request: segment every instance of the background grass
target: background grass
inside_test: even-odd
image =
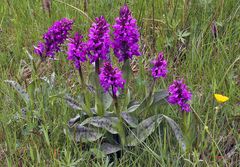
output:
[[[159,51],[163,51],[169,63],[169,73],[167,79],[158,83],[158,88],[167,88],[174,78],[183,77],[193,93],[192,107],[208,127],[211,135],[207,134],[203,124],[192,114],[189,121],[191,129],[184,134],[191,144],[191,148],[188,153],[182,153],[170,130],[165,126],[160,128],[142,145],[125,151],[123,157],[113,165],[120,166],[235,166],[240,165],[239,143],[240,139],[240,60],[240,1],[236,0],[131,0],[126,1],[138,22],[141,34],[141,48],[142,56],[134,60],[132,66],[136,72],[135,78],[131,85],[131,91],[135,93],[135,99],[143,98],[145,87],[149,74],[147,70],[149,62]],[[103,14],[110,24],[114,24],[114,18],[118,16],[119,8],[126,2],[122,0],[88,0],[87,6],[84,8],[84,0],[52,0],[50,16],[42,7],[42,0],[0,0],[0,68],[1,72],[0,93],[0,119],[1,123],[0,134],[0,163],[5,166],[102,166],[110,163],[106,158],[92,159],[90,154],[81,150],[81,145],[72,142],[63,132],[63,128],[67,128],[67,121],[78,113],[68,107],[63,100],[46,98],[49,94],[53,95],[65,91],[75,95],[79,94],[78,80],[73,67],[66,59],[66,54],[58,54],[59,61],[42,67],[42,75],[49,76],[54,70],[56,74],[56,81],[55,88],[51,93],[40,91],[36,100],[40,107],[39,114],[43,121],[40,128],[38,119],[16,120],[16,113],[21,114],[20,108],[24,107],[24,103],[14,90],[3,81],[9,79],[18,81],[21,85],[26,86],[29,78],[26,74],[26,68],[30,63],[26,49],[36,58],[33,52],[33,47],[54,21],[64,17],[75,19],[74,30],[79,31],[86,36],[91,23],[81,11],[83,11],[92,19]],[[181,124],[181,115],[176,107],[163,107],[155,112],[163,113],[169,116]],[[216,103],[213,98],[213,93],[222,93],[231,99],[223,105],[220,110],[216,113]],[[213,36],[211,28],[214,23],[217,27],[217,39]]]

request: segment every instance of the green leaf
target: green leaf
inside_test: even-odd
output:
[[[126,107],[128,105],[131,99],[131,93],[129,89],[127,91],[126,103]]]
[[[97,113],[95,109],[96,108],[90,108],[90,112],[91,111],[93,115],[96,115]],[[85,115],[87,115],[85,111],[84,114]]]
[[[126,60],[123,65],[122,67],[123,75],[125,79],[129,79],[128,78],[131,74],[132,71],[131,70],[130,61],[128,60]]]
[[[81,126],[83,125],[78,124],[75,128],[70,129],[71,134],[74,138],[76,141],[87,142],[92,142],[97,140],[103,136],[103,133],[100,132],[95,130],[95,129],[87,127]]]
[[[116,116],[115,112],[105,112],[104,115],[106,117],[112,117]]]
[[[130,132],[132,133],[126,137],[127,145],[128,146],[135,146],[140,143],[144,141],[148,136],[152,134],[157,127],[158,127],[161,122],[163,118],[162,114],[158,114],[160,115],[155,115],[144,120],[137,126],[137,128]]]
[[[28,56],[31,62],[32,61],[34,60],[32,56],[26,48],[24,48],[26,53],[27,53]]]
[[[151,105],[154,105],[158,103],[162,100],[166,98],[167,96],[168,98],[169,92],[166,90],[161,90],[159,91],[154,93],[153,98],[153,104]]]
[[[115,153],[121,150],[122,149],[120,145],[115,145],[108,143],[103,143],[100,148],[102,152],[103,151],[106,155],[110,154]]]
[[[90,124],[96,127],[103,128],[107,130],[109,132],[113,134],[117,134],[118,133],[115,128],[118,121],[118,118],[116,117],[103,117],[95,116],[97,117],[92,117],[88,118],[81,123],[81,125]]]
[[[186,145],[184,140],[183,135],[179,126],[175,121],[168,117],[164,115],[164,117],[172,129],[174,133],[176,138],[184,151],[186,151]]]
[[[68,123],[69,127],[71,127],[77,122],[80,120],[80,115],[79,114],[75,117],[70,119]]]
[[[50,80],[50,86],[53,87],[55,83],[55,81],[56,75],[54,71],[51,75]]]
[[[182,33],[182,37],[186,37],[190,35],[192,33],[185,31]]]
[[[127,106],[130,100],[130,94],[129,94],[130,92],[128,88],[129,83],[131,75],[132,75],[132,70],[130,65],[130,61],[128,58],[124,63],[122,67],[123,74],[123,78],[124,78],[126,82],[125,85],[124,92],[123,94],[127,96],[124,98],[124,102],[122,108],[122,110],[126,110],[126,106]]]
[[[16,91],[17,89],[17,91],[21,96],[27,104],[29,103],[30,99],[28,94],[17,82],[10,80],[5,80],[5,82],[9,83]]]
[[[97,84],[95,83],[96,79],[96,73],[95,72],[91,72],[89,75],[88,80],[88,84],[93,85]]]
[[[103,92],[102,99],[105,111],[111,106],[113,100],[111,96],[108,92],[104,93]]]
[[[86,85],[88,90],[90,91],[88,92],[95,93],[95,88],[91,85]]]
[[[91,148],[90,151],[94,156],[94,158],[98,159],[102,159],[102,158],[106,157],[106,154],[102,151],[97,148]]]
[[[106,117],[111,117],[115,116],[115,113],[111,112],[105,112],[104,115]],[[96,108],[90,108],[90,110],[92,114],[93,115],[97,115],[97,113],[95,109]],[[87,112],[84,110],[83,110],[81,112],[83,115],[87,115]]]
[[[150,102],[151,102],[153,98],[149,96],[147,97],[143,100],[139,106],[135,111],[135,113],[139,114],[143,111],[148,107]]]
[[[27,112],[26,108],[22,108],[21,111],[23,120],[24,119],[26,119],[27,113]]]
[[[66,95],[65,98],[66,101],[69,106],[75,110],[82,110],[82,109],[78,102],[70,96],[68,95]]]
[[[50,85],[50,80],[45,76],[39,78],[44,81],[49,85]]]
[[[137,118],[130,115],[130,113],[126,112],[121,112],[121,115],[122,117],[131,127],[136,128],[138,123],[138,122]]]
[[[185,37],[189,36],[191,34],[189,32],[182,30],[184,31],[179,31],[179,29],[177,33],[178,39],[179,40],[183,43],[185,43]]]
[[[127,111],[129,113],[131,113],[135,111],[140,105],[141,104],[137,104],[135,105],[134,105],[128,108]]]
[[[26,119],[27,113],[26,109],[24,108],[21,109],[21,113],[20,115],[17,111],[15,115],[14,113],[14,118],[15,120],[19,120],[21,118],[22,119]]]

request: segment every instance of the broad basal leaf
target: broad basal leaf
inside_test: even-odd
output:
[[[130,113],[134,112],[140,105],[141,104],[136,104],[132,106],[127,109],[127,112]]]
[[[21,114],[20,116],[18,112],[14,115],[14,119],[17,120],[21,119],[19,118],[26,119],[26,117],[27,113],[25,112],[27,112],[25,108],[22,108],[21,110]]]
[[[144,112],[144,108],[145,110],[147,106],[148,108],[149,104],[153,98],[152,98],[148,96],[149,97],[147,97],[143,100],[139,106],[135,111],[135,113],[140,114],[143,110]]]
[[[22,108],[21,111],[23,119],[27,119],[26,118],[27,113],[26,108]]]
[[[184,140],[183,135],[179,126],[175,121],[168,117],[164,115],[164,117],[174,132],[175,136],[177,139],[179,143],[182,147],[182,148],[185,152],[186,148],[186,145]]]
[[[75,127],[77,128],[72,128],[71,131],[72,136],[74,137],[76,141],[87,142],[92,142],[97,140],[103,136],[103,133],[100,132],[92,128],[85,127],[79,124]]]
[[[126,138],[127,144],[127,146],[135,146],[141,142],[143,142],[148,136],[152,134],[157,127],[158,127],[162,120],[163,116],[160,114],[161,115],[156,115],[151,117],[147,119],[142,121],[137,127],[137,128],[132,131],[131,132]]]
[[[126,112],[122,112],[121,115],[122,117],[130,126],[135,128],[136,127],[137,127],[138,122],[137,118],[131,115],[129,114],[131,113]]]
[[[5,80],[5,82],[9,83],[12,87],[16,89],[17,91],[25,101],[27,103],[29,103],[30,99],[28,94],[27,93],[17,82],[10,80]]]
[[[105,129],[111,133],[113,134],[117,134],[118,133],[115,128],[118,121],[118,118],[116,117],[103,117],[95,116],[97,117],[92,117],[88,118],[81,123],[81,125],[90,124],[96,127],[104,128]]]
[[[169,94],[167,90],[159,90],[161,91],[155,92],[153,96],[154,96],[153,101],[153,105],[154,105],[158,103],[162,100],[166,98],[166,96],[167,98]]]
[[[86,109],[84,102],[84,99],[81,99],[81,96],[78,97],[78,100],[76,100],[70,96],[69,95],[65,95],[64,99],[65,99],[68,105],[75,110],[81,110],[81,114],[86,115],[88,115]],[[95,108],[90,108],[89,112],[90,112],[94,115],[96,115],[96,111]]]
[[[93,86],[91,85],[86,85],[88,90],[92,93],[95,93],[95,90]]]
[[[68,124],[70,127],[74,125],[74,124],[80,120],[80,115],[78,115],[75,117],[70,119],[68,123]]]
[[[72,108],[76,110],[82,110],[82,109],[78,102],[70,96],[68,94],[67,96],[66,94],[65,99],[68,105]]]
[[[109,154],[115,153],[121,150],[121,146],[119,145],[113,145],[109,143],[103,143],[100,148],[101,150],[102,151],[106,154],[108,155]]]

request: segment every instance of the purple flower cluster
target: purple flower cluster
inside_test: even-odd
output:
[[[55,53],[59,52],[61,46],[67,38],[69,34],[69,32],[72,28],[73,22],[74,21],[66,18],[64,18],[60,20],[55,22],[48,30],[43,36],[44,42],[40,42],[39,41],[38,46],[35,47],[35,53],[42,57],[45,56],[54,57]]]
[[[114,31],[113,33],[114,37],[113,46],[114,54],[118,57],[119,61],[120,62],[124,61],[128,59],[132,59],[133,55],[138,56],[140,55],[139,49],[139,45],[138,44],[140,35],[138,31],[138,28],[136,23],[136,19],[133,18],[131,12],[126,4],[120,10],[120,16],[114,20],[117,22],[113,26]]]
[[[112,87],[113,97],[114,95],[115,97],[119,87],[120,88],[123,89],[124,87],[125,81],[122,76],[122,72],[117,68],[113,68],[111,64],[109,62],[105,62],[104,65],[105,66],[101,68],[99,76],[100,80],[100,83],[106,93],[109,89],[111,89]]]
[[[160,52],[157,58],[152,61],[153,66],[152,69],[152,75],[154,78],[155,79],[162,77],[166,77],[167,71],[168,73],[167,68],[167,62],[164,58],[163,52]]]
[[[89,31],[88,50],[88,55],[90,59],[90,63],[92,63],[99,59],[100,57],[102,60],[106,60],[108,55],[110,51],[111,40],[110,39],[110,26],[107,22],[103,16],[99,16],[101,17],[96,18],[96,22],[93,23],[92,26]]]
[[[122,72],[117,67],[113,67],[111,63],[107,61],[110,53],[110,47],[113,48],[114,53],[120,62],[130,59],[134,56],[140,56],[139,45],[139,40],[140,36],[136,22],[138,22],[132,16],[132,14],[127,5],[124,5],[120,10],[120,16],[115,19],[116,22],[113,26],[113,41],[111,41],[110,34],[110,26],[103,16],[96,18],[89,31],[88,40],[87,42],[83,42],[83,37],[80,33],[75,33],[74,37],[69,39],[67,55],[68,55],[67,59],[73,61],[75,65],[75,67],[81,71],[81,63],[87,61],[86,54],[89,58],[92,64],[100,59],[105,62],[99,73],[99,68],[95,71],[99,74],[100,83],[105,92],[112,91],[114,97],[119,89],[119,88],[124,89],[125,80],[123,79]],[[73,20],[63,18],[53,24],[43,36],[43,42],[39,42],[37,46],[35,46],[34,52],[42,58],[50,57],[54,58],[55,53],[61,51],[61,46],[69,36],[69,32],[72,28]],[[179,105],[183,111],[190,112],[190,106],[187,101],[191,100],[192,95],[188,88],[184,83],[183,79],[179,80],[175,80],[168,88],[169,93],[168,102],[175,105]],[[157,58],[152,61],[153,67],[150,69],[154,80],[161,77],[166,77],[168,71],[167,68],[167,62],[164,58],[163,52],[160,52]],[[215,24],[212,30],[214,35],[217,32]]]
[[[83,36],[78,33],[75,33],[74,38],[70,38],[69,40],[68,47],[68,53],[67,51],[68,56],[68,60],[74,61],[75,66],[78,70],[80,68],[81,64],[79,63],[84,62],[87,60],[86,57],[86,45],[83,41],[82,43]]]
[[[177,104],[181,107],[182,111],[190,112],[190,105],[186,103],[190,100],[191,100],[192,95],[190,91],[188,91],[188,88],[184,83],[183,79],[180,80],[175,80],[172,85],[170,85],[168,89],[169,93],[170,94],[168,98],[168,102],[175,105],[176,104]]]

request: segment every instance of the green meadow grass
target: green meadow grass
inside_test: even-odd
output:
[[[42,35],[53,22],[63,17],[75,19],[74,30],[79,31],[86,36],[91,25],[91,20],[103,14],[110,24],[114,24],[114,18],[118,16],[119,9],[126,2],[122,0],[88,0],[87,6],[84,6],[84,0],[52,0],[50,16],[42,7],[42,0],[0,0],[0,74],[1,78],[0,87],[0,162],[1,166],[132,166],[236,166],[240,165],[240,21],[240,0],[132,0],[126,1],[138,22],[141,35],[141,48],[142,56],[135,59],[135,66],[137,73],[130,86],[136,100],[144,98],[145,83],[150,76],[149,71],[145,70],[149,63],[159,51],[163,51],[169,63],[169,73],[167,78],[158,82],[158,88],[165,88],[176,78],[183,77],[193,94],[191,104],[192,110],[188,122],[189,130],[183,133],[190,144],[190,149],[185,153],[181,150],[171,131],[167,126],[161,127],[143,143],[133,148],[126,149],[120,160],[111,162],[110,158],[93,158],[90,153],[82,150],[82,146],[71,141],[69,136],[65,135],[63,129],[67,129],[67,121],[78,113],[68,107],[64,100],[56,98],[46,98],[49,94],[43,91],[37,95],[36,102],[40,107],[38,115],[42,120],[40,128],[38,120],[27,116],[26,120],[16,119],[16,114],[21,115],[21,109],[25,104],[13,88],[8,85],[4,80],[14,80],[19,82],[22,86],[26,86],[28,82],[24,79],[22,70],[24,65],[31,65],[30,60],[26,52],[27,49],[36,58],[33,52],[33,45],[41,39]],[[45,76],[49,76],[54,70],[56,74],[55,88],[52,93],[57,94],[63,92],[69,92],[76,96],[80,91],[78,87],[78,78],[73,66],[66,59],[66,55],[61,53],[56,56],[60,59],[47,68],[42,66]],[[162,106],[159,110],[149,112],[163,113],[182,125],[182,116],[177,107]],[[213,94],[218,92],[231,98],[218,109]],[[211,27],[215,23],[217,27],[217,38],[213,37]]]

